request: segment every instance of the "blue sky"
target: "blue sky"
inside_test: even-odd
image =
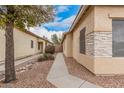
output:
[[[55,14],[55,18],[53,22],[50,22],[43,24],[39,27],[31,28],[31,32],[32,32],[40,36],[44,36],[48,38],[49,40],[51,39],[51,35],[54,34],[58,34],[56,35],[61,36],[63,32],[69,31],[69,29],[73,22],[80,8],[80,6],[78,5],[56,5],[54,6]]]
[[[72,23],[76,15],[77,14],[80,7],[81,6],[75,5],[64,5],[66,6],[62,5],[64,6],[60,5],[55,5],[57,6],[54,6],[56,14],[54,22],[47,23],[43,25],[45,28],[49,30],[59,31],[63,30],[61,31],[68,31],[70,26],[71,26]],[[63,24],[63,23],[67,23],[68,24]]]

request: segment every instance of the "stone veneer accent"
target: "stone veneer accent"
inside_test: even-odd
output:
[[[94,55],[98,57],[112,57],[112,32],[105,31],[107,32],[94,32]]]
[[[112,57],[112,32],[106,32],[108,31],[104,32],[93,32],[86,35],[86,55],[98,57]]]

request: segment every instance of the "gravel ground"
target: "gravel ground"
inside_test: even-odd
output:
[[[47,76],[48,73],[53,63],[53,61],[46,61],[42,62],[36,62],[34,65],[33,63],[31,67],[30,65],[28,70],[24,70],[26,69],[24,68],[19,72],[17,72],[17,79],[16,81],[5,84],[4,82],[3,84],[1,80],[0,84],[0,87],[9,88],[7,87],[12,88],[10,87],[15,88],[55,88],[55,86],[51,84],[51,83],[46,80]]]
[[[96,76],[93,74],[83,66],[78,63],[72,58],[67,58],[65,57],[66,64],[68,68],[70,74],[71,74],[80,78],[88,81],[99,86],[106,88],[124,88],[124,75],[109,76]]]

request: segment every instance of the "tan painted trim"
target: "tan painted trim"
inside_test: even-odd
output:
[[[111,20],[112,19],[124,20],[124,15],[119,16],[121,15],[120,14],[118,15],[108,14],[108,16]]]

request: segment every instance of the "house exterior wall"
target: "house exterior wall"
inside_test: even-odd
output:
[[[80,20],[77,24],[73,30],[73,32],[66,35],[66,37],[63,42],[63,52],[66,57],[73,57],[78,62],[84,66],[92,72],[94,72],[94,59],[93,54],[94,56],[94,50],[93,52],[94,48],[93,44],[94,40],[93,42],[94,38],[92,32],[93,32],[94,24],[94,7],[90,7],[87,11],[87,12],[84,17],[83,15]],[[80,37],[80,32],[85,26],[86,28],[86,34],[85,32],[86,38],[86,54],[81,54],[80,51],[79,41]]]
[[[5,32],[2,30],[0,30],[0,61],[5,59],[5,55],[4,57],[5,53]]]
[[[124,6],[95,6],[95,18],[94,23],[95,23],[94,28],[94,32],[95,36],[94,34],[95,41],[94,39],[95,43],[94,45],[95,49],[94,49],[95,51],[95,61],[94,59],[95,66],[94,71],[95,69],[94,73],[99,75],[100,74],[124,74],[124,57],[112,57],[112,19],[124,19]]]
[[[15,59],[21,58],[31,55],[41,52],[42,51],[38,50],[38,38],[28,34],[22,31],[17,30],[19,29],[14,29],[14,45]],[[0,48],[0,61],[6,60],[5,59],[5,31],[3,30],[1,31],[0,32],[0,45],[1,43]],[[34,44],[33,43],[33,48],[31,48],[31,40],[32,40]],[[40,39],[44,44],[45,41],[41,39]],[[45,46],[44,47],[45,49]]]
[[[35,37],[30,35],[18,30],[19,29],[14,29],[14,39],[15,53],[15,58],[24,57],[30,55],[36,54],[36,53],[40,52],[38,49],[38,38]],[[32,40],[34,44],[33,43],[33,48],[31,48],[31,40]]]
[[[94,48],[93,43],[93,37],[94,39],[92,32],[93,32],[94,24],[94,7],[90,7],[87,11],[87,12],[84,17],[83,15],[80,20],[77,25],[76,25],[74,30],[73,31],[73,58],[77,60],[77,62],[78,62],[84,66],[92,72],[94,72],[94,61],[93,54],[94,56],[93,51]],[[86,42],[85,40],[86,48],[86,54],[81,54],[80,51],[80,46],[79,41],[80,43],[79,39],[80,41],[80,32],[85,26],[86,28],[85,38]]]
[[[63,43],[63,51],[66,57],[72,57],[72,53],[73,55],[72,50],[73,45],[71,44],[73,43],[72,40],[73,42],[72,38],[73,40],[72,34],[68,34],[66,37],[66,38]]]
[[[92,72],[97,75],[107,75],[124,74],[124,57],[112,57],[112,19],[123,19],[124,21],[124,6],[90,6],[90,7],[81,18],[75,26],[72,32],[71,32],[73,40],[72,43],[72,57],[78,61],[76,62],[78,62],[84,66]],[[86,54],[81,54],[80,51],[79,41],[80,39],[80,32],[85,26],[86,28],[85,38]],[[70,33],[68,34],[67,34],[65,39],[64,41],[65,51],[64,49],[64,53],[67,57],[67,53],[68,45],[70,45],[71,44],[67,42],[67,38]]]

